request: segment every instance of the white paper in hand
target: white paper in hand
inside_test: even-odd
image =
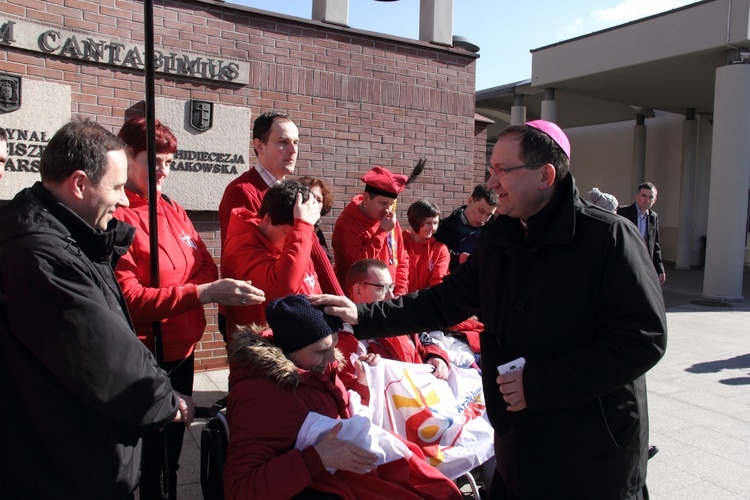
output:
[[[504,375],[505,374],[513,371],[522,370],[525,365],[525,358],[521,357],[506,363],[498,366],[497,369],[500,375]]]

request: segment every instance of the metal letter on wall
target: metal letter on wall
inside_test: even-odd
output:
[[[192,127],[199,131],[205,131],[211,128],[213,123],[213,103],[208,101],[196,100],[190,100],[190,120],[189,122]]]
[[[21,78],[22,77],[4,73],[0,73],[0,113],[7,113],[15,111],[21,107]]]

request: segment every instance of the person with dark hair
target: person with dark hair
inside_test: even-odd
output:
[[[189,426],[194,408],[191,399],[176,392],[148,349],[135,336],[124,298],[113,273],[114,266],[133,240],[134,228],[112,217],[117,207],[129,206],[124,189],[127,181],[128,145],[96,123],[86,120],[67,123],[50,139],[40,160],[41,181],[20,192],[0,209],[0,393],[0,409],[7,420],[0,430],[0,481],[3,499],[34,498],[78,499],[85,498],[131,499],[138,483],[142,433],[178,420]]]
[[[148,188],[148,168],[146,118],[136,117],[125,121],[118,135],[131,148],[125,192],[129,201],[129,207],[120,207],[115,213],[115,217],[137,228],[133,243],[118,262],[115,273],[122,290],[139,339],[150,349],[154,350],[153,323],[159,321],[162,334],[162,367],[169,375],[173,388],[183,394],[192,396],[194,372],[194,347],[203,335],[206,323],[203,305],[214,302],[226,305],[258,304],[264,300],[264,293],[249,282],[225,278],[218,280],[218,268],[182,206],[162,193],[163,186],[170,172],[170,165],[177,148],[177,140],[170,129],[157,120],[155,124],[155,159],[156,200],[159,244],[159,287],[151,286],[151,261]],[[155,429],[144,436],[142,473],[139,489],[141,500],[161,499],[160,466],[161,431]],[[175,424],[167,426],[169,449],[169,488],[173,499],[176,494],[177,476],[185,426]]]
[[[322,292],[311,256],[313,245],[317,243],[313,234],[315,224],[320,216],[321,205],[311,193],[309,188],[291,180],[285,180],[272,185],[265,194],[257,216],[244,207],[233,209],[225,244],[225,251],[221,264],[222,276],[242,280],[248,280],[264,291],[267,301],[293,293],[310,294]],[[226,310],[228,337],[240,325],[263,325],[266,320],[263,306],[251,305],[246,307],[228,306]]]
[[[666,280],[666,275],[664,265],[662,261],[659,234],[658,214],[651,209],[656,202],[657,198],[657,190],[653,183],[645,182],[639,185],[638,190],[635,196],[635,202],[630,205],[617,208],[617,214],[626,218],[636,225],[647,248],[660,282],[663,285]]]
[[[257,215],[265,193],[271,185],[294,173],[298,153],[299,135],[297,126],[288,114],[278,111],[269,111],[262,114],[255,119],[253,127],[253,149],[257,157],[257,162],[255,166],[229,183],[224,192],[219,207],[219,215],[222,244],[226,239],[231,213],[234,208],[245,207],[252,213]]]
[[[365,183],[364,193],[355,196],[336,220],[332,237],[332,244],[334,251],[334,268],[340,284],[344,285],[349,268],[353,263],[363,259],[372,258],[378,259],[386,263],[395,284],[395,295],[407,293],[409,263],[407,254],[404,248],[401,226],[396,219],[395,206],[398,194],[406,188],[409,178],[404,175],[394,174],[387,169],[376,165],[360,179]]]
[[[357,338],[395,335],[408,332],[440,329],[480,311],[486,328],[481,335],[482,377],[489,418],[495,431],[496,470],[488,498],[557,498],[647,500],[648,414],[645,375],[665,354],[667,325],[661,289],[648,254],[635,226],[625,219],[581,201],[570,171],[570,142],[555,123],[537,120],[503,129],[493,149],[488,186],[497,192],[499,216],[488,228],[471,256],[439,285],[384,302],[354,305],[345,298],[333,296],[311,297],[313,305],[327,305],[326,311],[355,326]]]
[[[7,144],[8,136],[6,130],[0,126],[0,178],[2,178],[5,169],[5,165],[8,159],[8,155]]]
[[[377,454],[370,450],[389,449],[380,443],[375,432],[361,429],[365,439],[342,438],[366,420],[362,417],[352,418],[348,393],[337,374],[342,359],[336,348],[341,322],[313,307],[303,295],[291,295],[270,301],[265,315],[272,330],[272,343],[244,328],[234,332],[229,343],[230,386],[227,414],[231,436],[224,471],[224,489],[227,500],[300,498],[362,500],[389,498],[401,500],[456,500],[462,497],[456,486],[427,462],[419,448],[381,430],[382,435],[402,453]],[[320,437],[305,435],[305,424],[312,418],[337,421],[330,430],[321,432]],[[311,439],[315,444],[298,444]]]
[[[446,245],[450,253],[449,271],[451,272],[461,263],[465,262],[478,243],[486,224],[490,221],[497,208],[498,200],[497,194],[485,184],[479,184],[474,189],[468,200],[467,204],[455,210],[447,217],[441,220],[435,235],[436,240]]]
[[[406,252],[409,256],[409,277],[408,292],[412,292],[438,284],[448,272],[450,257],[447,247],[435,239],[434,235],[440,221],[440,210],[431,200],[423,199],[411,204],[406,214],[412,230],[406,229],[402,232]]]

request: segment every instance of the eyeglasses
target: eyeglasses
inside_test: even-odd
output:
[[[549,162],[537,162],[533,163],[510,167],[501,168],[501,167],[488,166],[487,170],[490,175],[494,175],[502,179],[506,176],[507,173],[517,170],[526,168],[527,169],[535,169],[541,167]]]
[[[396,285],[394,283],[388,284],[377,284],[366,282],[358,282],[361,284],[365,284],[379,289],[379,293],[381,294],[385,294],[389,292],[393,293]]]

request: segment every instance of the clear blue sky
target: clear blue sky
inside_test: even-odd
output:
[[[477,63],[477,90],[527,79],[531,76],[531,50],[697,2],[693,0],[537,0],[526,4],[513,0],[454,0],[453,34],[464,36],[480,47],[480,58]],[[379,2],[372,0],[350,0],[349,15],[349,27],[414,39],[419,37],[419,0],[402,0],[394,2]],[[311,19],[312,0],[227,0],[227,2],[303,18]]]

